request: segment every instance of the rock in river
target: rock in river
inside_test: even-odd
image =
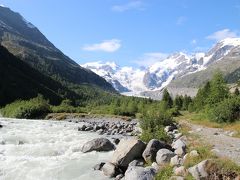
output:
[[[84,144],[81,150],[82,152],[87,153],[85,152],[98,151],[110,151],[115,149],[115,147],[108,139],[104,138],[97,138],[95,139],[94,139]]]

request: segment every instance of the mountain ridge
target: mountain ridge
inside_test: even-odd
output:
[[[26,20],[19,14],[6,7],[0,7],[0,41],[1,45],[8,49],[8,51],[30,65],[32,67],[38,70],[42,73],[47,75],[67,86],[74,84],[79,85],[85,84],[97,86],[102,89],[111,92],[115,92],[111,85],[103,78],[92,72],[82,67],[64,54],[51,43],[35,26]]]
[[[215,71],[218,69],[223,70],[225,75],[229,74],[235,70],[235,68],[231,66],[233,68],[229,68],[226,66],[230,66],[228,59],[231,54],[236,56],[236,66],[240,67],[239,62],[240,58],[236,54],[235,49],[240,47],[240,38],[227,38],[216,43],[210,50],[205,53],[202,52],[188,55],[188,54],[181,52],[170,54],[166,59],[162,59],[156,62],[152,65],[144,69],[140,69],[129,67],[121,67],[112,62],[103,63],[99,61],[100,62],[95,62],[83,64],[82,66],[91,70],[103,77],[115,87],[115,89],[122,93],[127,94],[134,94],[145,95],[149,92],[161,91],[164,87],[179,88],[197,88],[200,86],[211,77],[213,73],[209,73],[209,78],[202,77],[203,81],[199,80],[195,82],[195,85],[193,85],[189,82],[182,83],[181,80],[187,77],[186,79],[192,79],[188,77],[194,77],[196,73],[200,74],[209,68],[210,68],[210,71]],[[118,82],[118,86],[112,82]],[[216,65],[217,68],[212,68]],[[125,88],[125,91],[120,91]],[[134,84],[138,84],[135,87]]]
[[[38,71],[34,69],[26,63],[13,55],[4,47],[0,45],[0,78],[1,82],[0,87],[0,106],[3,106],[16,100],[21,99],[29,99],[35,97],[39,94],[41,94],[50,101],[51,104],[59,104],[62,100],[67,98],[70,99],[81,99],[82,97],[74,92],[61,85],[59,82],[55,81],[49,77],[44,75]]]

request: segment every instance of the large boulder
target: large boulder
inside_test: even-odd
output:
[[[161,149],[157,152],[156,161],[159,165],[165,164],[170,162],[171,158],[175,156],[175,155],[176,154],[171,151],[167,149]]]
[[[156,155],[159,149],[167,148],[168,146],[167,144],[161,141],[156,139],[151,139],[153,140],[150,140],[145,149],[142,155],[146,162],[151,161],[153,162],[156,161]]]
[[[87,152],[96,151],[110,151],[115,149],[115,147],[108,139],[104,138],[97,138],[95,139],[94,139],[88,142],[83,145],[81,151],[85,153]]]
[[[172,143],[172,148],[176,150],[176,149],[181,148],[186,149],[186,143],[181,139],[179,139],[175,141]]]
[[[172,143],[172,148],[176,150],[174,151],[175,153],[176,154],[180,156],[184,156],[186,152],[186,147],[187,147],[185,142],[181,139],[179,139],[175,141]]]
[[[125,180],[154,180],[154,177],[156,173],[156,170],[153,168],[151,168],[147,167],[147,168],[136,166],[128,166],[130,167],[126,170],[125,175]]]
[[[115,165],[111,163],[108,162],[104,164],[102,168],[102,170],[104,174],[105,175],[109,177],[115,177],[117,174],[117,169]]]
[[[192,176],[197,180],[207,179],[209,176],[209,174],[210,168],[214,167],[214,162],[212,160],[208,159],[209,160],[205,160],[194,166],[188,169],[189,173],[191,173]]]
[[[145,143],[137,139],[133,138],[134,139],[122,139],[118,145],[112,157],[111,162],[116,165],[125,168],[127,168],[128,164],[134,160],[137,159],[141,158],[143,152],[146,146]]]

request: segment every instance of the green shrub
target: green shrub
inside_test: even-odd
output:
[[[168,142],[170,141],[170,137],[165,133],[164,128],[163,126],[157,126],[156,128],[152,129],[143,130],[142,135],[141,133],[140,139],[145,142],[149,142],[152,139],[158,139],[163,141]]]
[[[59,106],[52,106],[52,112],[57,113],[63,113],[61,112],[70,113],[74,113],[78,112],[76,108],[72,106],[72,101],[68,99],[64,99],[66,100],[63,100]]]
[[[176,108],[172,108],[168,110],[167,109],[167,113],[170,115],[175,117],[181,115],[178,109]]]
[[[233,122],[239,120],[240,120],[240,97],[235,97],[233,98],[229,98],[222,101],[215,106],[209,110],[208,115],[209,113],[209,118],[213,121],[221,123],[226,122]]]
[[[166,113],[162,112],[163,113],[153,111],[149,111],[149,112],[144,114],[142,118],[140,120],[140,124],[143,131],[141,137],[140,137],[143,141],[147,142],[152,139],[159,139],[165,141],[169,141],[169,137],[166,134],[164,130],[164,127],[172,123],[173,121],[172,117],[169,113],[165,112]]]
[[[1,108],[1,112],[4,117],[19,118],[24,118],[28,119],[35,118],[39,117],[46,113],[50,112],[50,106],[47,100],[44,99],[42,95],[39,95],[35,98],[31,99],[28,101],[22,100],[18,100],[6,106],[2,109]]]

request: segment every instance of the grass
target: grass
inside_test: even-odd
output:
[[[155,180],[169,180],[173,174],[173,167],[169,165],[165,165],[167,166],[162,167],[160,172],[156,175]]]
[[[177,121],[186,120],[194,124],[202,125],[202,126],[214,128],[221,128],[226,131],[234,131],[237,133],[233,136],[236,137],[240,138],[240,122],[228,123],[219,123],[210,121],[204,113],[191,113],[184,111],[182,113],[181,111],[181,116],[175,117],[176,122]]]

